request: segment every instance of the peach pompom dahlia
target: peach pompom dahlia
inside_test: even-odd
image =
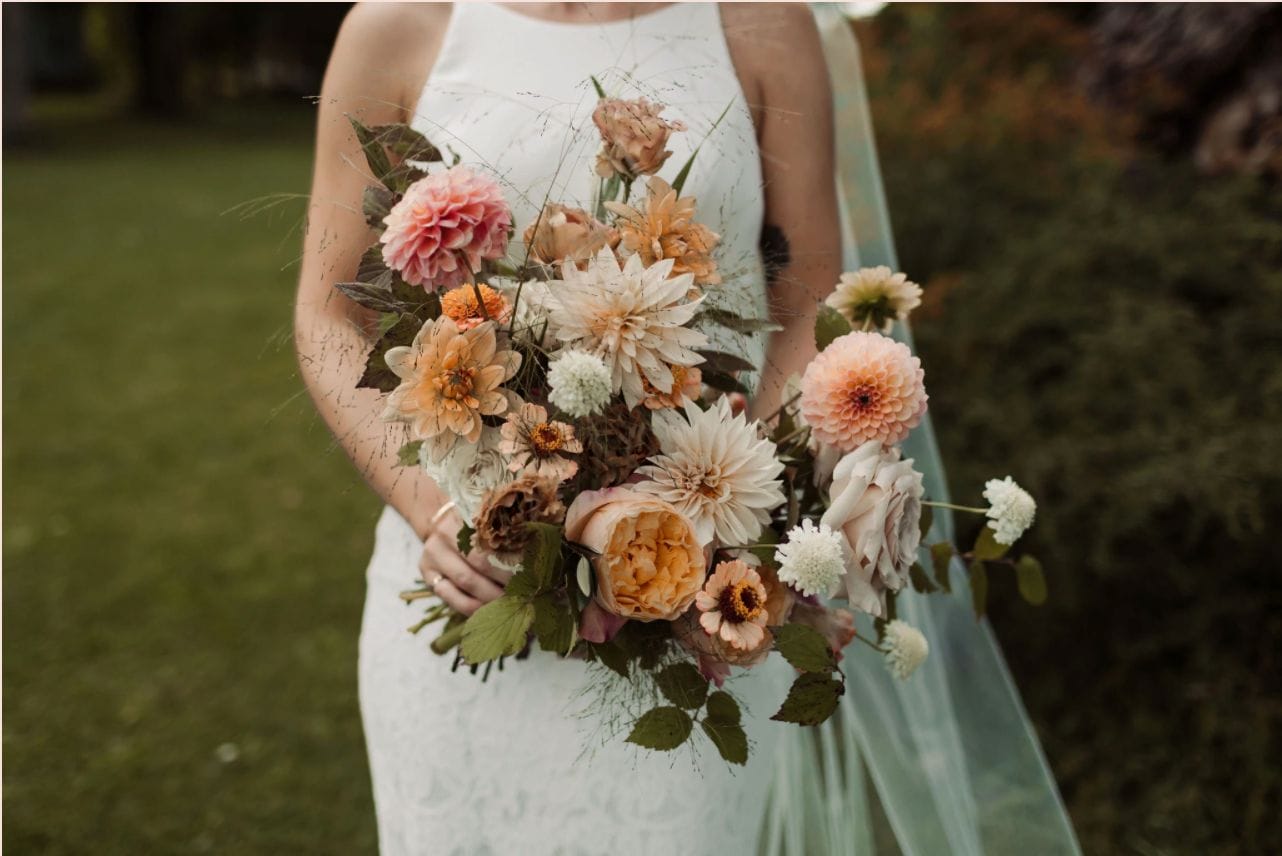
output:
[[[454,320],[461,330],[468,330],[488,320],[503,324],[510,320],[511,306],[505,297],[498,291],[485,284],[464,283],[441,294],[442,313]]]
[[[432,174],[412,184],[384,219],[386,227],[380,238],[384,262],[410,284],[434,290],[455,286],[468,279],[470,273],[479,270],[483,260],[501,258],[505,253],[512,221],[510,210],[496,182],[463,166],[455,166],[445,171]]]
[[[919,360],[907,346],[876,333],[853,332],[836,339],[809,364],[802,379],[800,411],[816,439],[825,444],[849,453],[869,440],[878,440],[885,444],[899,443],[917,425],[927,408],[924,373]]]

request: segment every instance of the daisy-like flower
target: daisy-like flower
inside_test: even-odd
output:
[[[900,680],[907,679],[921,664],[928,657],[929,645],[923,634],[916,628],[899,619],[895,619],[886,624],[882,644],[888,669]]]
[[[1037,505],[1031,495],[1008,476],[1003,480],[994,479],[987,481],[982,495],[991,504],[985,515],[991,519],[987,525],[994,530],[994,539],[998,544],[1011,545],[1033,524]]]
[[[920,305],[922,290],[918,285],[908,280],[905,274],[893,272],[886,265],[841,273],[839,282],[825,302],[846,317],[856,329],[867,331],[874,330],[889,334],[896,320],[905,320],[911,311]]]
[[[386,364],[402,381],[389,395],[382,416],[383,420],[409,423],[413,438],[423,441],[431,461],[440,461],[460,440],[475,444],[481,436],[483,415],[502,415],[517,402],[515,394],[501,386],[514,376],[521,363],[521,354],[510,350],[499,350],[496,324],[488,322],[462,332],[450,317],[442,316],[423,325],[410,346],[390,348],[385,355]]]
[[[441,294],[441,306],[443,314],[451,318],[461,330],[468,330],[488,320],[503,324],[510,319],[511,307],[501,293],[485,284],[465,283]]]
[[[578,464],[564,457],[561,453],[577,454],[583,451],[582,444],[575,436],[573,427],[566,423],[549,420],[545,407],[526,402],[517,410],[510,413],[501,429],[503,439],[499,450],[510,459],[509,470],[514,473],[528,473],[553,479],[559,483],[572,477],[578,470]]]
[[[694,221],[695,197],[678,197],[676,191],[662,178],[655,176],[648,179],[647,199],[636,207],[606,201],[605,206],[619,217],[616,224],[619,232],[621,250],[626,254],[638,254],[647,265],[663,259],[674,259],[673,273],[691,273],[698,285],[713,285],[722,282],[711,254],[721,238],[705,226]]]
[[[592,354],[576,350],[563,351],[549,366],[547,377],[550,389],[548,395],[550,403],[574,418],[582,418],[601,412],[609,402],[611,394],[611,371],[600,358]]]
[[[469,270],[479,270],[482,260],[501,258],[506,250],[512,214],[496,182],[460,165],[413,182],[384,218],[386,227],[380,238],[384,262],[408,283],[432,290],[454,286],[466,280]]]
[[[734,415],[724,397],[705,412],[692,402],[685,405],[684,416],[673,410],[654,411],[652,426],[661,450],[636,472],[645,479],[636,488],[657,495],[691,518],[701,543],[706,545],[715,538],[726,547],[752,544],[769,520],[769,512],[786,501],[779,476],[785,467],[777,458],[775,443],[760,437],[756,421],[750,423],[742,413]]]
[[[805,596],[833,597],[845,571],[845,558],[842,536],[823,523],[816,527],[811,519],[806,519],[788,533],[788,540],[776,549],[775,557],[779,565],[779,578]]]
[[[701,591],[695,596],[695,606],[700,611],[699,622],[704,631],[711,636],[716,636],[736,649],[745,650],[755,648],[765,637],[768,614],[766,607],[767,593],[758,572],[743,561],[734,560],[719,563]]]
[[[852,332],[836,339],[809,364],[803,376],[800,409],[816,440],[848,453],[869,440],[878,440],[887,445],[899,443],[918,423],[928,407],[921,362],[907,346],[876,333]]]
[[[643,384],[648,394],[643,405],[652,410],[684,406],[685,402],[697,399],[702,391],[702,376],[699,369],[673,365],[671,369],[674,379],[673,386],[667,391],[657,389],[643,378]]]
[[[646,396],[643,378],[659,389],[671,389],[674,381],[671,366],[693,366],[704,361],[695,350],[709,344],[705,333],[686,327],[693,317],[702,299],[687,300],[693,279],[690,274],[670,276],[674,262],[666,259],[646,268],[639,257],[631,256],[621,268],[612,251],[605,249],[594,256],[585,271],[568,262],[562,269],[563,280],[550,283],[548,309],[557,340],[599,355],[611,370],[611,391],[622,393],[629,407],[638,406]]]

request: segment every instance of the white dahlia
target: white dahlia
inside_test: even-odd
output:
[[[769,520],[769,512],[786,501],[779,476],[785,467],[777,458],[776,444],[760,437],[756,421],[749,423],[743,414],[733,415],[724,397],[705,412],[692,402],[685,405],[684,417],[675,410],[655,411],[651,424],[661,450],[636,472],[647,480],[636,485],[637,489],[651,493],[671,504],[692,521],[700,543],[706,545],[715,538],[724,546],[741,546],[753,543]]]
[[[564,351],[550,363],[547,376],[549,386],[548,401],[571,417],[581,418],[601,412],[609,402],[611,394],[611,372],[603,361],[596,355],[576,350]]]
[[[887,266],[878,266],[841,274],[838,284],[825,302],[846,317],[855,329],[867,331],[876,330],[889,335],[896,320],[906,320],[910,312],[921,304],[922,288],[908,280],[905,274],[894,272]]]
[[[811,519],[807,519],[788,532],[788,540],[776,549],[775,557],[779,565],[778,575],[780,580],[804,595],[830,597],[834,595],[845,571],[845,555],[842,535],[823,523],[816,527]]]
[[[599,355],[610,369],[612,391],[622,393],[629,408],[639,405],[647,396],[643,379],[658,389],[671,389],[675,383],[670,366],[695,366],[704,360],[694,349],[707,346],[709,340],[702,332],[683,326],[691,322],[701,299],[686,299],[694,283],[691,273],[670,277],[674,261],[667,259],[646,267],[638,256],[631,256],[621,269],[612,251],[607,248],[596,254],[582,272],[571,262],[562,267],[563,280],[549,283],[548,307],[557,340]]]
[[[433,460],[427,443],[420,447],[420,465],[437,484],[456,504],[456,510],[464,523],[471,525],[486,494],[491,490],[511,480],[513,476],[509,471],[509,459],[501,452],[502,438],[500,427],[484,426],[477,442],[456,444],[441,460]]]
[[[916,628],[896,618],[885,625],[882,644],[887,666],[896,677],[902,680],[908,678],[928,656],[930,646],[923,634]]]
[[[994,479],[987,481],[982,495],[991,504],[986,514],[990,519],[988,526],[994,530],[994,539],[998,544],[1011,545],[1033,524],[1035,518],[1036,504],[1032,496],[1008,476],[1003,480]]]

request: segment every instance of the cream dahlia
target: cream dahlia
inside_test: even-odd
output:
[[[572,263],[563,265],[563,280],[550,283],[547,308],[558,340],[600,356],[611,370],[611,391],[621,392],[630,408],[640,404],[646,397],[643,379],[659,389],[671,389],[674,382],[671,366],[692,366],[704,361],[694,349],[708,345],[708,338],[701,332],[683,326],[692,320],[700,301],[686,299],[693,280],[689,274],[669,277],[674,262],[665,260],[646,268],[639,257],[630,257],[621,269],[612,251],[602,249],[582,272]]]
[[[643,378],[643,384],[647,394],[644,404],[649,409],[653,410],[683,406],[686,402],[696,400],[702,391],[702,376],[699,369],[680,366],[672,366],[673,384],[669,390],[659,390]]]
[[[508,467],[509,461],[500,450],[502,439],[499,427],[483,427],[477,443],[460,443],[439,460],[433,460],[430,455],[431,448],[425,444],[420,447],[420,465],[444,492],[455,501],[460,518],[470,526],[488,492],[512,479]]]
[[[758,434],[758,422],[748,422],[744,414],[732,414],[728,401],[722,397],[707,411],[690,402],[685,405],[684,416],[673,410],[655,410],[651,424],[660,446],[660,454],[651,457],[648,464],[639,468],[636,473],[647,480],[637,484],[637,489],[656,495],[679,509],[694,522],[700,542],[707,545],[715,538],[724,546],[741,546],[753,543],[769,520],[769,512],[786,501],[779,476],[785,467],[777,458],[775,445]]]
[[[578,464],[564,457],[562,453],[577,454],[583,452],[582,444],[575,436],[573,427],[564,422],[550,421],[545,407],[526,402],[509,415],[501,430],[503,439],[499,450],[510,459],[509,470],[514,473],[536,474],[561,482],[571,478],[578,470]]]
[[[839,282],[825,302],[846,317],[856,329],[867,331],[876,330],[888,335],[896,320],[906,320],[912,309],[920,306],[922,290],[917,284],[908,280],[905,274],[893,272],[886,265],[841,273]]]
[[[757,571],[742,561],[733,560],[719,563],[701,591],[695,596],[695,605],[701,614],[699,620],[703,630],[711,636],[716,636],[739,650],[753,649],[765,639],[768,615],[766,607],[767,592]]]
[[[431,460],[441,460],[459,440],[476,443],[482,432],[482,416],[503,414],[517,402],[514,394],[501,386],[514,376],[522,361],[519,352],[498,349],[496,324],[488,322],[462,332],[451,318],[443,316],[423,325],[410,346],[390,348],[385,355],[386,364],[402,381],[389,395],[382,416],[383,420],[407,422],[415,439],[424,441],[425,452]]]
[[[637,254],[648,265],[663,259],[673,259],[675,274],[692,273],[697,284],[704,285],[718,284],[721,280],[711,253],[721,238],[705,226],[694,221],[695,197],[678,197],[676,191],[662,178],[655,176],[648,179],[647,200],[634,208],[615,202],[605,202],[606,207],[618,216],[619,247],[623,254]]]
[[[501,258],[504,254],[512,221],[510,211],[496,183],[464,166],[455,166],[445,171],[432,174],[412,184],[384,219],[386,227],[380,238],[384,262],[399,273],[406,282],[433,290],[459,285],[469,277],[469,272],[479,270],[482,260]]]
[[[903,344],[876,333],[853,332],[836,339],[809,364],[803,376],[800,410],[817,441],[849,452],[873,438],[889,445],[901,441],[920,420],[928,407],[921,361]]]

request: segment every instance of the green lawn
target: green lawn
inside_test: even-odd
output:
[[[129,126],[67,129],[57,143],[4,153],[4,851],[11,853],[356,853],[374,850],[374,825],[356,698],[355,659],[366,560],[377,508],[302,396],[289,336],[303,204],[297,200],[249,220],[224,211],[273,191],[307,192],[311,118],[304,109],[229,125],[211,121],[184,129]]]

